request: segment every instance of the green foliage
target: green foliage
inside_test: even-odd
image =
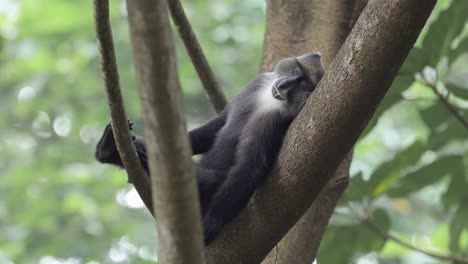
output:
[[[0,263],[155,263],[155,234],[153,222],[126,181],[125,174],[120,170],[97,164],[93,159],[93,147],[109,119],[103,91],[93,27],[91,1],[29,0],[0,0],[0,108],[2,112],[0,152]],[[381,229],[424,248],[436,247],[448,254],[462,254],[468,252],[468,154],[468,130],[453,115],[426,84],[433,85],[468,120],[468,29],[467,24],[468,0],[440,1],[422,35],[404,63],[389,92],[356,147],[352,168],[353,177],[322,242],[317,263],[441,263],[384,239],[359,222],[363,218],[368,218]],[[223,0],[219,1],[184,1],[184,6],[212,66],[230,98],[239,92],[258,70],[264,27],[264,4],[262,0],[248,1]],[[137,96],[124,2],[111,0],[111,17],[123,90],[130,117],[136,119],[136,131],[141,131],[140,107]],[[206,120],[213,112],[205,97],[198,78],[180,41],[176,38],[179,73],[185,97],[185,104],[190,128]]]
[[[452,48],[454,40],[461,34],[465,26],[466,20],[466,15],[468,12],[468,6],[464,0],[455,0],[448,8],[440,13],[436,22],[431,25],[427,32],[427,34],[422,43],[422,46],[425,51],[427,65],[435,67],[443,56],[448,56],[451,58],[456,58],[456,54],[463,52],[462,50],[458,51]]]
[[[327,236],[322,241],[320,247],[320,252],[318,258],[318,263],[351,263],[361,255],[368,252],[375,251],[379,251],[385,245],[385,239],[372,231],[363,225],[347,224],[343,225],[339,224],[334,224],[329,228],[327,230]],[[371,220],[383,230],[387,232],[390,227],[390,220],[385,210],[379,209],[371,214]],[[329,253],[336,252],[333,254]]]
[[[468,250],[468,216],[467,212],[468,168],[468,129],[452,113],[431,88],[432,85],[464,119],[468,121],[468,27],[467,23],[468,1],[456,0],[450,2],[440,1],[416,47],[409,54],[391,88],[356,147],[352,168],[354,173],[350,186],[341,200],[336,215],[332,218],[331,226],[327,231],[319,252],[318,263],[355,263],[365,259],[375,263],[440,263],[440,260],[423,256],[405,248],[395,242],[387,242],[384,248],[378,242],[382,241],[382,236],[366,236],[365,232],[350,233],[350,230],[359,230],[367,228],[360,221],[367,218],[382,229],[396,235],[422,249],[437,247],[448,255],[465,255]],[[372,210],[382,210],[388,217],[388,223],[373,216]],[[430,241],[423,243],[424,237]],[[346,229],[341,225],[346,222]]]
[[[156,258],[154,222],[126,181],[126,174],[115,168],[97,164],[93,158],[93,147],[109,119],[100,71],[93,21],[92,1],[30,0],[6,0],[0,2],[0,108],[2,112],[0,152],[0,263],[121,263],[154,263]],[[232,0],[224,0],[220,2],[188,2],[184,4],[217,75],[231,96],[240,91],[256,71],[260,56],[264,25],[264,3],[259,0],[242,3]],[[124,1],[110,1],[112,23],[122,86],[128,112],[136,122],[136,130],[141,131],[140,107],[136,88]],[[212,107],[207,102],[197,76],[180,42],[176,37],[178,50],[178,62],[190,128],[213,115]]]

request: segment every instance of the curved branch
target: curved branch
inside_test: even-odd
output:
[[[436,0],[371,0],[366,7],[319,85],[287,133],[278,161],[271,176],[262,187],[257,190],[251,202],[236,219],[225,227],[218,238],[205,250],[208,263],[259,263],[303,214],[316,199],[320,192],[329,181],[333,173],[352,147],[375,111],[417,38],[435,4]]]
[[[400,245],[408,249],[419,252],[426,255],[440,260],[449,261],[461,264],[464,263],[468,263],[468,259],[458,256],[441,254],[422,249],[415,246],[406,242],[382,229],[372,222],[367,218],[361,219],[361,223],[363,224],[376,234],[382,237],[387,240],[391,240]]]
[[[212,70],[209,65],[201,47],[186,16],[182,6],[179,0],[168,0],[168,5],[172,19],[179,33],[179,35],[182,40],[190,58],[204,87],[206,94],[217,112],[219,113],[224,109],[227,104],[227,100],[222,91],[217,80],[216,79]]]
[[[109,20],[109,9],[108,0],[94,0],[94,17],[96,36],[101,58],[101,66],[110,113],[112,126],[116,145],[123,163],[128,175],[129,182],[132,182],[148,210],[153,214],[152,199],[150,185],[150,179],[142,167],[134,146],[132,142],[122,95],[119,80],[118,68],[116,62],[114,47],[111,28]]]

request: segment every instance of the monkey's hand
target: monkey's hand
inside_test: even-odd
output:
[[[95,154],[95,158],[99,161],[103,163],[108,163],[115,164],[116,161],[121,163],[119,155],[117,149],[114,137],[112,127],[110,122],[106,126],[103,134],[101,138],[98,142],[96,146]],[[132,130],[134,124],[129,118],[128,121],[129,129]],[[132,134],[132,140],[136,139],[135,135]]]
[[[221,218],[214,216],[216,215],[211,215],[209,212],[204,216],[202,221],[204,232],[204,241],[206,246],[208,245],[217,237],[223,226],[224,222]]]

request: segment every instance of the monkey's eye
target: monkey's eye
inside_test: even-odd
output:
[[[297,76],[301,74],[301,72],[300,67],[299,69],[298,67],[294,69],[293,74],[295,76]]]

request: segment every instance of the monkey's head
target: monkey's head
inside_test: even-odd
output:
[[[276,78],[273,84],[272,91],[272,95],[275,99],[283,101],[285,100],[291,111],[299,112],[309,96],[314,90],[324,74],[324,70],[321,61],[321,55],[318,53],[309,53],[296,57],[284,58],[277,63],[274,71]]]

